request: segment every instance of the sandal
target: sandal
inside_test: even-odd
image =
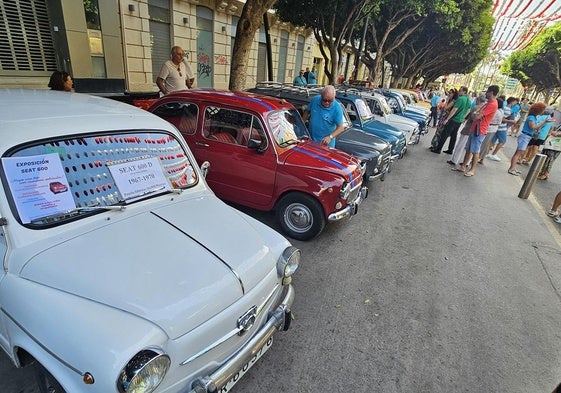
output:
[[[508,172],[510,174],[515,176],[519,176],[519,172],[518,171],[509,169]]]
[[[470,177],[474,176],[474,173],[472,172],[467,172],[463,174],[465,175],[463,176]]]
[[[450,169],[453,171],[462,172],[465,172],[465,169],[460,167],[455,167]]]

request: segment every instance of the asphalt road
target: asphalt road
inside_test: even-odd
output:
[[[561,189],[561,164],[557,163],[550,181],[537,183],[532,196],[528,200],[517,198],[523,179],[507,174],[506,154],[501,162],[486,161],[474,177],[468,178],[450,170],[447,154],[435,155],[426,149],[432,133],[423,137],[420,145],[413,146],[384,181],[371,183],[369,198],[361,205],[359,214],[348,220],[328,226],[323,234],[309,242],[292,241],[303,251],[303,263],[294,281],[297,294],[293,310],[296,317],[290,331],[277,335],[273,346],[234,388],[234,392],[308,393],[341,392],[510,392],[550,392],[561,380],[561,225],[555,224],[544,214],[556,192]],[[5,393],[34,392],[28,372],[11,368],[5,355],[0,355],[0,392]],[[273,226],[270,214],[250,213]],[[504,150],[510,157],[515,145],[512,137]]]

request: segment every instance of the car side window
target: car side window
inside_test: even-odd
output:
[[[264,129],[258,118],[254,115],[239,111],[211,106],[205,109],[205,115],[203,127],[203,135],[206,139],[213,140],[224,143],[235,144],[248,147],[250,140],[253,140],[263,148],[266,144],[266,139]]]
[[[197,105],[184,102],[173,102],[169,103],[165,103],[154,110],[153,113],[171,123],[182,133],[192,135],[196,132],[197,127],[198,109]]]

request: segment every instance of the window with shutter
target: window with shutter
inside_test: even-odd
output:
[[[57,71],[57,64],[46,4],[45,0],[29,0],[27,1],[4,1],[0,11],[0,71]]]
[[[151,43],[151,54],[153,81],[155,83],[160,70],[164,62],[170,59],[171,44],[170,33],[170,10],[169,1],[165,0],[148,0],[149,16],[149,23]]]

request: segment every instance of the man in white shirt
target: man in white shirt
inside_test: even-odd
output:
[[[158,76],[156,82],[161,92],[165,95],[173,91],[184,90],[192,87],[194,80],[194,75],[189,65],[184,60],[184,52],[182,48],[178,46],[174,46],[171,50],[171,59],[166,61],[162,66]]]

